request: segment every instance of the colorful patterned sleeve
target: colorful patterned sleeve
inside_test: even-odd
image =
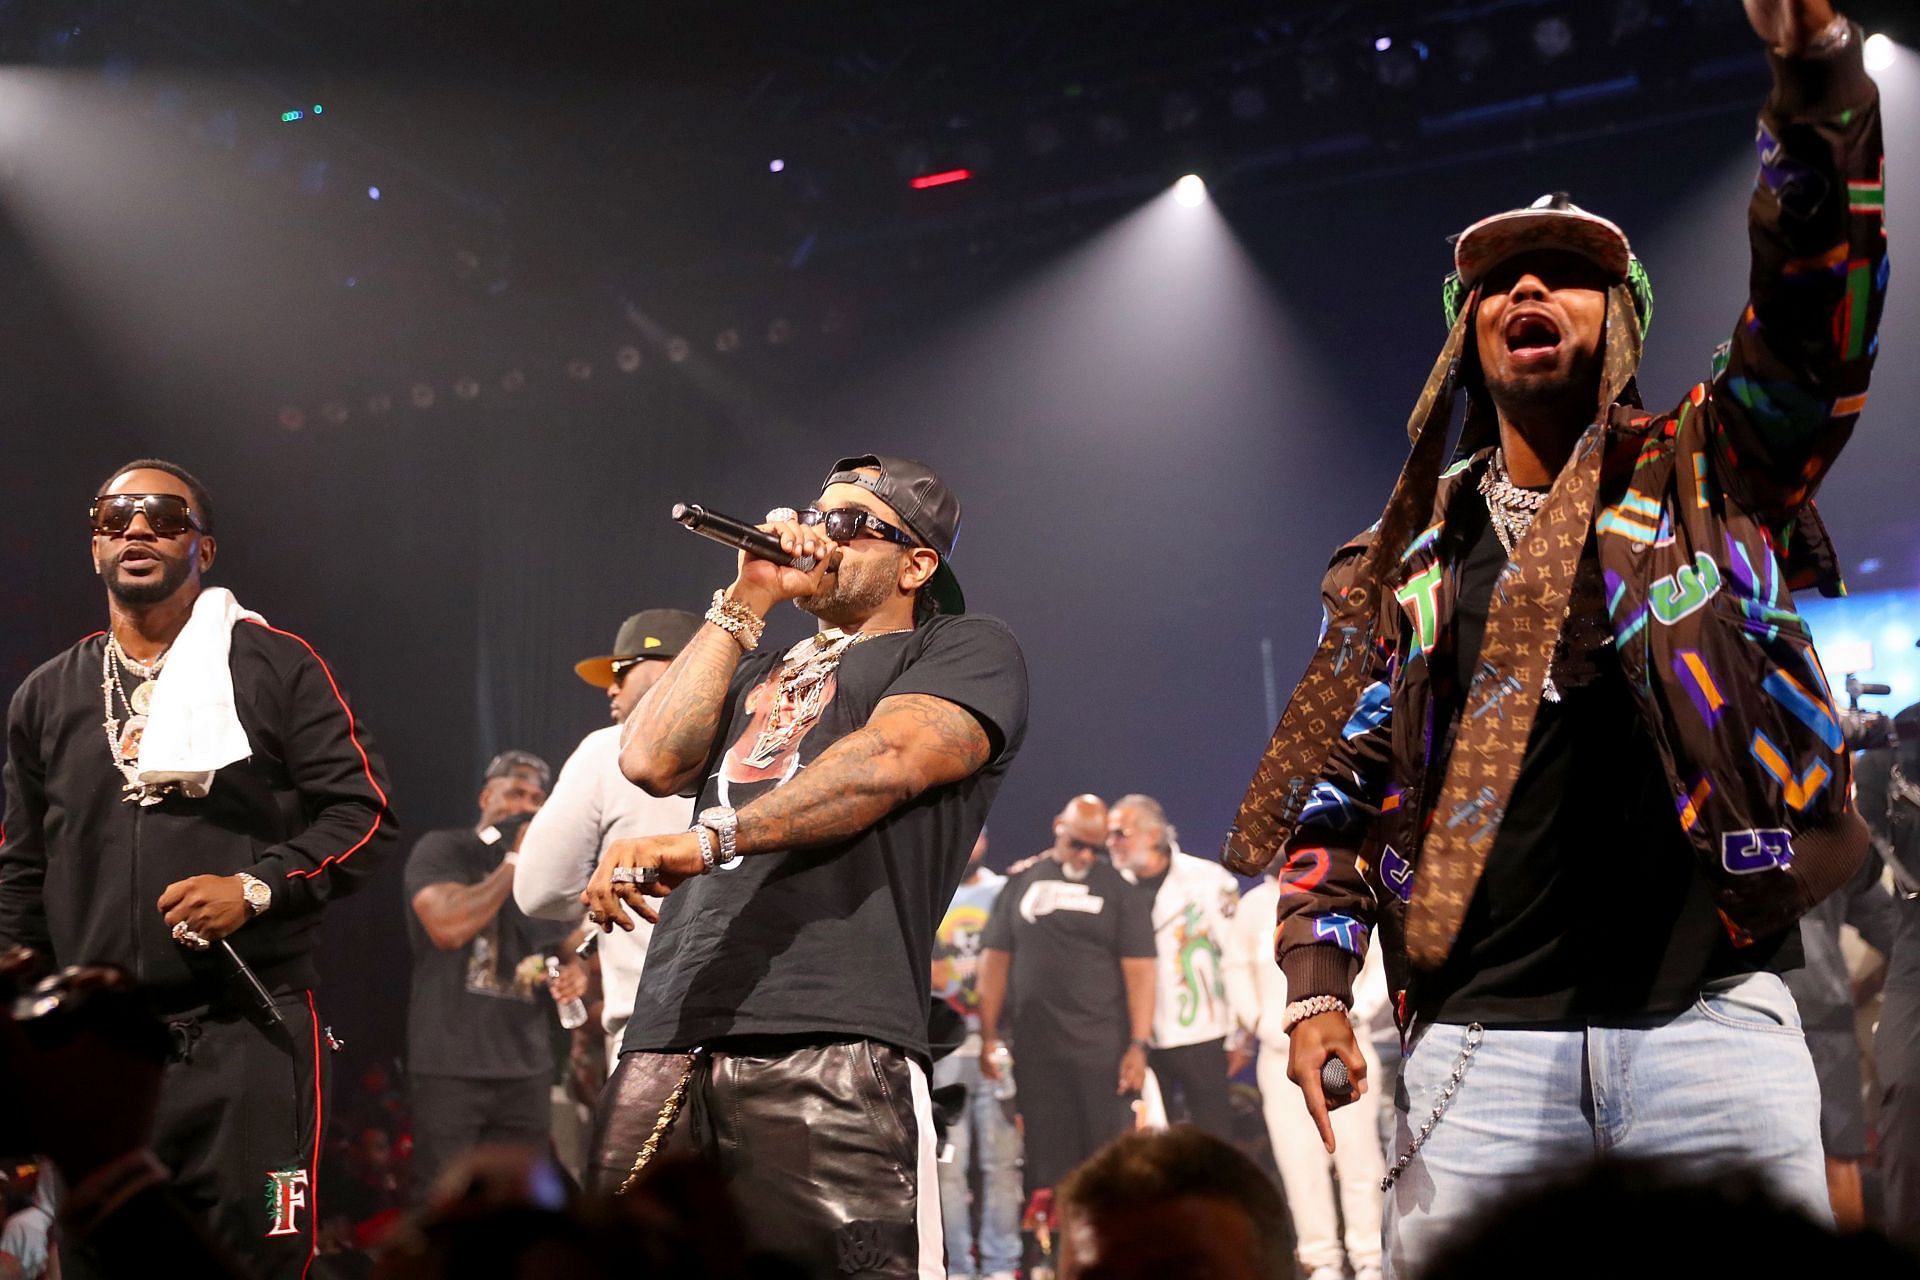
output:
[[[1357,864],[1360,847],[1378,814],[1391,764],[1391,670],[1394,656],[1387,646],[1378,646],[1366,655],[1373,678],[1363,687],[1304,809],[1298,826],[1282,852],[1276,880],[1280,893],[1274,953],[1287,979],[1290,1000],[1333,994],[1352,1006],[1352,983],[1364,955],[1374,918],[1374,896]],[[1336,559],[1323,584],[1323,594],[1332,599],[1364,557],[1354,555]]]
[[[1760,115],[1756,138],[1760,167],[1748,214],[1752,257],[1750,301],[1722,355],[1707,397],[1715,477],[1737,503],[1772,524],[1787,521],[1808,501],[1849,436],[1865,402],[1889,271],[1884,221],[1885,173],[1877,89],[1863,66],[1858,28],[1846,46],[1830,55],[1772,59],[1775,85]]]

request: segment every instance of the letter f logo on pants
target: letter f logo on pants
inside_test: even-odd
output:
[[[308,1206],[309,1175],[305,1168],[269,1172],[267,1186],[269,1211],[272,1225],[266,1235],[272,1237],[300,1234],[297,1222],[297,1211]]]

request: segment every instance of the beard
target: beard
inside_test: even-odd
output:
[[[158,576],[143,580],[131,581],[122,578],[118,560],[112,563],[103,575],[106,587],[115,600],[124,605],[141,606],[156,604],[169,598],[183,585],[190,575],[191,565],[185,557],[175,558],[162,557],[160,561],[161,569]]]
[[[868,563],[857,563],[852,557],[843,555],[840,569],[828,579],[822,590],[814,595],[794,598],[796,606],[831,626],[843,628],[860,623],[879,609],[894,591],[898,578],[899,553],[888,557],[875,557]]]
[[[1577,431],[1591,422],[1598,408],[1600,356],[1595,354],[1576,356],[1568,368],[1518,374],[1490,374],[1482,367],[1482,377],[1487,393],[1502,416],[1510,421],[1527,422],[1565,416],[1571,424],[1577,418]]]

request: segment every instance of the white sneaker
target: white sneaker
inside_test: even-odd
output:
[[[1337,1265],[1328,1264],[1317,1268],[1310,1274],[1309,1280],[1345,1280],[1344,1268]],[[1380,1280],[1376,1273],[1374,1280]]]
[[[985,1273],[980,1280],[1016,1280],[1015,1273],[1011,1271],[997,1271],[990,1273]]]
[[[1383,1273],[1380,1265],[1375,1264],[1357,1268],[1354,1280],[1382,1280]]]

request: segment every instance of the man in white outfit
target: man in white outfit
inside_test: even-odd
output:
[[[1380,1143],[1378,1093],[1373,1091],[1330,1113],[1336,1138],[1335,1152],[1329,1156],[1297,1087],[1287,1077],[1288,1039],[1282,1025],[1288,1000],[1286,980],[1275,960],[1272,934],[1280,893],[1271,875],[1245,894],[1228,931],[1226,987],[1237,1023],[1257,1037],[1259,1048],[1256,1073],[1272,1148],[1294,1222],[1299,1263],[1312,1280],[1337,1280],[1344,1274],[1340,1219],[1346,1224],[1344,1258],[1357,1280],[1379,1280],[1381,1273],[1384,1157]],[[1377,948],[1368,958],[1356,984],[1354,1020],[1358,1025],[1385,1005],[1386,993]],[[1361,1052],[1368,1059],[1369,1078],[1380,1078],[1370,1042],[1360,1039]],[[1336,1174],[1340,1200],[1338,1218],[1335,1209]]]
[[[515,902],[528,916],[573,920],[583,917],[579,896],[611,841],[683,831],[691,825],[693,802],[689,796],[653,797],[624,778],[618,764],[621,728],[626,717],[702,624],[697,616],[680,610],[652,609],[630,616],[619,628],[612,653],[580,661],[574,669],[584,681],[606,690],[613,724],[586,735],[563,766],[546,803],[524,837],[513,886]],[[618,1061],[620,1040],[634,1004],[653,926],[634,914],[634,930],[597,933],[603,997],[601,1022],[606,1035],[608,1068]]]
[[[1108,849],[1118,868],[1137,885],[1153,895],[1151,913],[1157,956],[1153,1027],[1148,1059],[1169,1120],[1183,1119],[1225,1141],[1233,1141],[1226,1039],[1234,1024],[1222,977],[1226,933],[1239,897],[1239,882],[1218,864],[1182,852],[1162,806],[1150,796],[1133,793],[1114,802],[1108,814]]]

